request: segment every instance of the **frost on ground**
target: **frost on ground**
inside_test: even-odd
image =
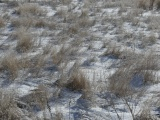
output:
[[[149,0],[83,0],[51,0],[53,1],[25,2],[4,1],[0,2],[0,87],[0,119],[3,120],[160,120],[160,76],[159,71],[160,27],[159,28],[160,20],[160,2],[156,0],[154,4],[149,4]]]

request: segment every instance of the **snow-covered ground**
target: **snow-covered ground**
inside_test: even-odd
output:
[[[15,105],[7,108],[9,112],[2,114],[6,111],[0,105],[0,119],[5,120],[10,120],[10,116],[17,120],[71,120],[155,120],[160,119],[160,82],[159,78],[160,30],[160,11],[155,8],[153,10],[138,8],[138,0],[136,5],[132,0],[57,0],[45,2],[4,2],[0,3],[0,77],[1,95],[8,96],[14,95],[11,99]],[[6,97],[0,96],[0,104],[5,105]],[[17,112],[11,111],[16,114],[11,114],[10,107]]]

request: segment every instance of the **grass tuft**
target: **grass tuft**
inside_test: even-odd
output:
[[[19,52],[26,52],[30,50],[33,46],[34,42],[32,37],[30,33],[27,33],[27,31],[20,31],[16,33],[17,35],[18,41],[17,42],[16,51]]]
[[[89,82],[81,71],[78,70],[78,71],[72,73],[70,77],[66,86],[66,88],[67,88],[73,91],[83,91],[88,89],[89,87],[90,89],[90,85]]]
[[[7,55],[2,59],[1,64],[3,70],[6,71],[4,70],[8,71],[10,79],[14,79],[13,80],[18,76],[18,72],[19,68],[18,60],[14,54],[11,54]]]

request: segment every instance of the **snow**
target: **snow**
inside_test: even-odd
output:
[[[79,46],[71,46],[72,42],[76,35],[71,38],[64,38],[61,43],[59,38],[64,36],[59,34],[63,29],[68,27],[70,25],[67,25],[63,28],[53,30],[49,30],[45,28],[29,29],[32,34],[36,35],[37,40],[35,43],[35,49],[25,53],[19,55],[18,60],[23,56],[28,56],[31,58],[35,56],[43,53],[43,48],[49,45],[57,52],[61,49],[64,44],[67,49],[67,47],[74,48],[74,47],[78,48],[77,56],[72,57],[74,58],[69,58],[69,55],[65,58],[68,62],[65,67],[65,63],[60,64],[58,67],[52,63],[50,65],[51,57],[51,53],[44,57],[49,60],[45,61],[48,66],[40,68],[40,75],[34,78],[31,70],[30,72],[28,69],[20,71],[20,77],[15,79],[15,81],[10,81],[6,74],[0,73],[1,86],[4,91],[8,91],[10,92],[15,91],[19,98],[29,95],[41,84],[45,84],[47,88],[47,92],[50,94],[53,94],[55,90],[57,94],[59,94],[57,98],[53,96],[50,98],[48,103],[50,107],[50,110],[47,107],[43,110],[39,111],[35,111],[35,116],[42,118],[45,114],[48,119],[50,119],[50,111],[53,116],[58,112],[62,113],[65,120],[119,120],[118,115],[124,120],[133,120],[131,113],[128,108],[128,106],[124,103],[123,99],[117,98],[113,98],[113,102],[115,106],[109,105],[109,103],[101,93],[102,91],[106,94],[110,94],[107,90],[108,81],[109,77],[115,73],[121,65],[121,59],[118,59],[107,56],[103,56],[103,54],[106,50],[115,45],[121,49],[119,50],[133,51],[138,54],[142,54],[147,53],[151,50],[155,50],[156,54],[159,54],[160,43],[159,38],[159,31],[153,30],[148,30],[148,24],[143,21],[146,18],[152,16],[159,16],[159,12],[153,11],[144,11],[142,15],[135,17],[140,20],[139,25],[135,26],[132,25],[131,21],[123,21],[123,24],[120,25],[120,33],[116,34],[117,28],[112,21],[104,23],[104,25],[100,24],[103,17],[110,17],[118,20],[122,17],[118,13],[120,9],[119,7],[102,8],[100,12],[95,13],[95,17],[89,15],[90,19],[96,20],[96,24],[90,28],[80,30],[85,30],[91,34],[89,35],[95,35],[90,39],[86,38]],[[80,69],[84,74],[91,84],[91,89],[93,93],[92,100],[85,100],[82,96],[83,92],[71,91],[65,88],[60,88],[60,94],[58,90],[59,88],[53,84],[54,82],[61,77],[61,73],[65,73],[69,74],[73,71],[72,68],[75,62],[79,63]],[[143,85],[143,76],[135,74],[132,79],[130,83],[131,88],[138,90],[142,88],[145,90],[144,94],[138,98],[134,97],[128,101],[128,105],[134,108],[134,115],[138,115],[140,111],[145,107],[146,101],[151,100],[156,103],[160,90],[160,82],[153,84],[147,86]],[[53,19],[53,21],[60,21],[60,18],[56,18],[55,14],[59,11],[63,10],[67,14],[70,7],[76,6],[74,9],[73,13],[79,15],[81,12],[84,2],[79,0],[73,0],[70,5],[66,5],[60,4],[55,7],[47,5],[41,5],[41,8],[46,11],[46,16],[44,17]],[[0,36],[0,45],[4,45],[8,45],[11,47],[8,51],[15,50],[16,44],[16,40],[11,41],[8,36],[17,29],[9,29],[10,20],[6,28],[0,28],[1,33]],[[137,36],[141,33],[145,36],[154,35],[157,41],[153,46],[148,46],[145,48],[140,49],[138,46],[142,41]],[[136,39],[132,38],[121,38],[124,39],[119,41],[116,39],[120,38],[119,34],[126,35],[130,34],[137,37]],[[11,18],[14,18],[13,11],[11,7],[6,13],[10,15]],[[4,49],[1,50],[1,46],[0,47],[0,56],[2,57],[8,53]],[[154,104],[150,112],[154,115],[159,112],[152,111],[158,107]],[[104,42],[108,42],[110,44],[104,48],[102,48]],[[97,2],[97,6],[103,6],[103,1]],[[126,16],[131,10],[131,8],[126,8],[129,12],[121,14]],[[47,32],[43,37],[42,33],[45,33],[46,31],[52,35],[47,37]],[[93,11],[89,9],[91,8],[86,8],[90,14]],[[127,41],[131,42],[131,46],[126,45]],[[1,7],[1,11],[0,14],[3,14],[3,8]],[[160,74],[158,70],[157,70],[157,78]],[[65,80],[69,79],[66,76],[64,76]],[[5,4],[0,3],[0,7]],[[45,68],[53,68],[49,70]],[[104,26],[107,28],[103,30]],[[29,72],[26,75],[25,72]],[[127,97],[125,99],[129,100]],[[89,45],[91,48],[89,49]],[[55,23],[58,24],[59,22]]]

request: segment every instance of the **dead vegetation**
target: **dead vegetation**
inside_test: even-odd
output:
[[[90,85],[88,80],[86,78],[81,71],[78,70],[78,71],[71,73],[71,75],[66,86],[66,88],[67,88],[73,91],[81,91],[90,89]]]
[[[107,56],[111,58],[120,59],[122,56],[122,52],[119,47],[115,46],[112,46],[108,48],[107,49],[103,54],[102,56]]]
[[[17,40],[16,51],[19,52],[26,52],[30,50],[31,50],[31,49],[34,45],[34,41],[32,36],[31,33],[29,33],[23,29],[19,29],[21,30],[16,32]]]
[[[44,15],[45,11],[43,9],[42,10],[38,4],[26,3],[20,5],[19,6],[16,11],[17,14],[23,16],[33,15],[38,16]]]
[[[4,19],[1,17],[0,18],[0,28],[4,27],[5,25]]]
[[[13,53],[9,54],[3,57],[2,61],[1,62],[1,70],[6,71],[9,73],[9,78],[13,80],[18,76],[18,72],[19,68],[18,60],[15,55],[16,54],[11,54]]]
[[[14,119],[19,120],[21,120],[22,116],[22,112],[17,106],[15,97],[13,93],[6,92],[1,90],[0,93],[0,118],[3,120],[16,120]]]
[[[6,39],[7,45],[3,40],[0,46],[0,51],[6,52],[8,50],[12,49],[17,54],[11,54],[4,56],[0,63],[0,79],[5,75],[10,79],[16,80],[20,77],[25,79],[25,84],[31,84],[26,82],[33,82],[37,89],[33,90],[28,94],[19,99],[27,108],[21,106],[17,111],[17,107],[15,101],[7,101],[7,104],[11,102],[8,106],[2,102],[0,114],[0,118],[4,118],[4,120],[20,119],[19,109],[24,109],[27,113],[32,112],[36,116],[38,112],[49,111],[50,117],[52,119],[59,120],[64,119],[65,115],[60,111],[57,111],[52,114],[49,102],[59,103],[59,99],[64,99],[61,93],[66,90],[74,94],[77,93],[81,95],[80,99],[89,102],[93,105],[93,95],[95,95],[96,99],[102,97],[97,95],[107,91],[111,95],[104,99],[114,96],[113,100],[107,103],[108,105],[106,111],[111,106],[118,119],[122,120],[119,114],[124,113],[118,108],[122,100],[134,120],[152,120],[152,116],[149,110],[143,110],[136,117],[130,105],[130,102],[136,98],[130,98],[131,101],[127,99],[135,95],[142,97],[146,94],[141,92],[147,87],[158,83],[158,77],[156,73],[159,69],[159,58],[153,53],[146,55],[144,52],[154,46],[159,44],[159,17],[157,14],[160,7],[160,3],[148,0],[104,0],[100,1],[92,0],[87,1],[79,0],[77,5],[71,0],[61,0],[44,3],[11,3],[11,7],[16,7],[14,12],[8,18],[7,14],[0,18],[0,28],[4,29],[3,27],[7,24],[6,28],[11,30],[11,36]],[[81,67],[89,71],[93,71],[98,68],[107,71],[94,73],[92,81],[96,80],[94,88],[87,73]],[[80,64],[83,66],[74,66],[70,69],[72,63],[78,60],[85,63]],[[149,9],[156,16],[148,16]],[[0,38],[6,37],[8,33],[1,31],[4,36],[0,36]],[[47,4],[48,15],[44,9]],[[55,88],[55,90],[50,95],[49,91]],[[102,62],[100,58],[104,58],[106,61]],[[44,115],[42,119],[47,119],[44,112]],[[12,106],[16,112],[12,113]],[[38,85],[43,82],[46,85]],[[101,89],[99,94],[97,88]],[[6,16],[8,21],[6,23],[5,18]],[[9,47],[4,49],[4,45]],[[103,101],[102,105],[107,101]],[[73,109],[69,105],[69,109]],[[116,65],[116,68],[111,66]],[[84,5],[80,6],[82,2]],[[97,103],[94,104],[99,107]],[[107,64],[113,64],[110,66]]]
[[[20,18],[15,18],[11,19],[11,26],[14,27],[19,28],[20,27],[24,27],[28,29],[29,28],[33,25],[34,21],[33,23],[33,18],[29,17],[22,17]]]

